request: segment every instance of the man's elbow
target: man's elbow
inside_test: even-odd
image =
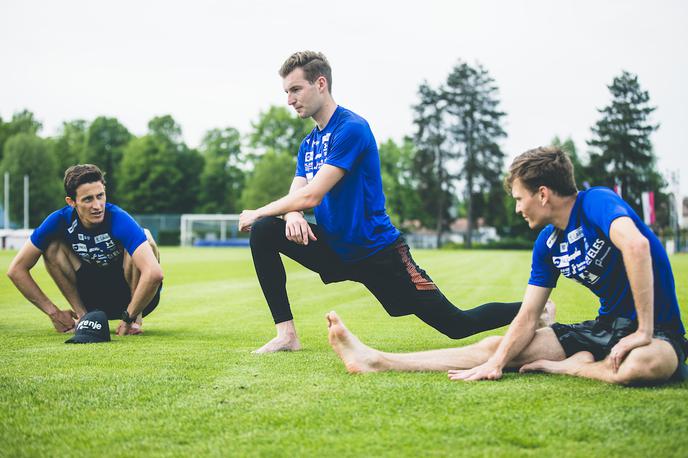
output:
[[[162,282],[164,278],[164,276],[163,271],[160,265],[156,265],[156,266],[150,269],[148,273],[148,277],[150,282],[156,286],[159,286]]]
[[[322,201],[323,200],[323,196],[316,193],[307,193],[304,197],[304,205],[306,209],[308,209],[313,208],[319,205]]]
[[[648,239],[644,236],[640,236],[633,239],[629,244],[628,249],[630,254],[635,258],[641,258],[650,256],[650,244]]]
[[[16,284],[17,281],[21,275],[22,271],[23,270],[16,265],[15,264],[11,264],[8,269],[6,273],[7,277],[14,283]]]

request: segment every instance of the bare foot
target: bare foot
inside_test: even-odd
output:
[[[381,370],[379,364],[381,361],[381,356],[379,352],[365,345],[354,335],[348,330],[336,313],[333,311],[327,314],[328,326],[329,330],[328,337],[329,342],[333,349],[343,361],[348,372],[353,373],[375,372]]]
[[[142,325],[139,323],[135,322],[133,323],[132,323],[129,330],[127,334],[130,335],[138,335],[143,334]]]
[[[541,372],[557,374],[563,374],[574,375],[581,366],[582,365],[594,362],[594,356],[589,352],[583,351],[577,353],[566,359],[561,361],[539,360],[523,365],[519,370],[520,373],[533,372]]]
[[[548,327],[555,323],[556,307],[555,303],[550,299],[548,299],[545,305],[545,307],[539,319],[538,323],[539,327]]]
[[[283,351],[297,351],[301,349],[300,341],[296,335],[288,336],[278,335],[260,348],[253,351],[252,354],[262,354]]]

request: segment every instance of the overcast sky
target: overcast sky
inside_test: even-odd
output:
[[[26,107],[45,125],[41,135],[55,135],[64,120],[92,119],[100,115],[115,116],[136,135],[145,134],[147,122],[156,115],[171,114],[182,127],[187,144],[197,147],[204,132],[210,128],[233,126],[246,135],[260,112],[273,104],[287,104],[276,69],[292,52],[307,49],[323,51],[333,66],[333,94],[336,101],[368,119],[379,142],[413,133],[411,106],[416,102],[418,85],[425,80],[434,85],[442,81],[459,59],[484,65],[499,85],[508,136],[502,144],[510,158],[525,150],[548,143],[554,135],[573,138],[579,150],[585,151],[591,127],[599,118],[598,110],[611,100],[606,86],[624,69],[637,74],[657,109],[652,120],[662,127],[652,136],[661,172],[680,169],[683,193],[688,195],[688,2],[680,1],[369,1],[352,0],[335,2],[279,1],[96,1],[0,0],[0,115],[5,120]]]

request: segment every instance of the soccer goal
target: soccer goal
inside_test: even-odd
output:
[[[180,221],[180,242],[181,246],[249,246],[249,234],[245,233],[239,232],[238,228],[239,214],[182,214]]]

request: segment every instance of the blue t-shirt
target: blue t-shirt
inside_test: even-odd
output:
[[[565,231],[561,231],[550,224],[540,232],[533,249],[531,274],[529,284],[549,288],[555,287],[560,273],[584,285],[600,298],[599,314],[633,319],[637,317],[632,294],[621,252],[611,242],[609,233],[612,222],[618,217],[630,217],[638,229],[649,240],[653,270],[654,300],[654,324],[661,324],[683,335],[685,331],[681,321],[673,274],[667,254],[658,238],[626,202],[608,188],[596,187],[579,192]]]
[[[321,203],[314,208],[317,223],[322,227],[327,235],[327,242],[343,261],[351,262],[363,259],[392,244],[401,235],[391,222],[385,210],[385,198],[382,188],[379,154],[376,141],[368,124],[363,118],[342,107],[338,106],[325,128],[321,130],[316,126],[300,145],[295,176],[304,177],[310,182],[324,163],[346,170],[345,175],[324,197]]]
[[[99,267],[121,264],[124,248],[131,255],[147,239],[143,230],[129,214],[116,205],[107,202],[103,222],[94,228],[86,229],[78,218],[76,210],[69,206],[65,206],[49,215],[31,235],[30,240],[39,250],[44,251],[53,240],[58,239],[63,240],[83,262]]]

